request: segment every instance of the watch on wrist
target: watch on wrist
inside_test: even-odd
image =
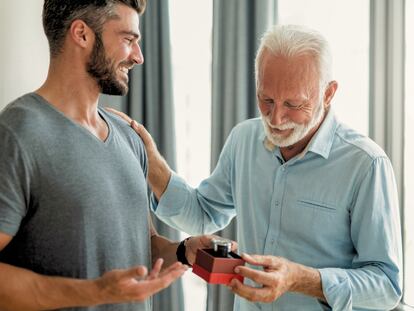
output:
[[[186,247],[185,243],[192,237],[189,237],[180,242],[177,248],[176,253],[177,260],[183,264],[190,266],[192,265],[188,262],[188,261],[185,254],[186,254]]]

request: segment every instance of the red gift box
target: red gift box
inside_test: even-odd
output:
[[[240,256],[233,252],[230,252],[227,258],[215,256],[215,253],[213,249],[198,249],[197,251],[195,264],[194,262],[193,267],[193,272],[202,278],[207,282],[211,284],[222,284],[227,285],[234,278],[236,278],[242,282],[244,278],[242,276],[235,273],[234,272],[235,267],[242,265],[244,265],[245,262]]]

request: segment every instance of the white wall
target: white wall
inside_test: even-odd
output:
[[[39,87],[46,78],[49,61],[49,53],[47,41],[43,31],[41,15],[42,13],[43,0],[16,0],[10,1],[0,0],[0,104],[0,110],[6,106],[9,102],[25,93],[32,91]]]

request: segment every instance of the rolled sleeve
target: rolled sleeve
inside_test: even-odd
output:
[[[323,293],[328,304],[334,310],[353,310],[353,308],[357,308],[383,310],[390,310],[397,306],[401,296],[401,292],[400,288],[394,286],[392,281],[387,274],[383,272],[384,267],[381,267],[381,263],[376,265],[370,265],[357,269],[324,268],[319,270],[321,276]]]
[[[185,183],[186,182],[173,171],[168,184],[166,190],[158,202],[153,193],[151,196],[151,208],[156,215],[160,217],[168,217],[180,214],[181,207],[184,205],[187,197],[187,193],[191,190],[189,186]]]
[[[319,271],[321,276],[323,292],[327,302],[332,309],[333,310],[344,310],[342,311],[352,310],[352,295],[350,282],[346,272],[340,269],[332,268],[319,269]]]
[[[236,214],[233,200],[232,189],[232,181],[230,175],[232,165],[232,161],[230,156],[231,150],[231,134],[224,147],[217,165],[212,175],[203,181],[197,188],[193,188],[186,183],[186,181],[173,172],[169,182],[165,191],[158,203],[154,196],[151,197],[151,208],[157,217],[169,225],[176,229],[181,230],[189,234],[207,234],[215,232],[227,226]]]
[[[211,188],[208,182],[204,181],[204,185],[196,189],[191,187],[179,176],[173,173],[166,190],[157,204],[156,198],[152,195],[151,200],[151,208],[159,219],[176,229],[181,230],[189,234],[209,234],[217,231],[225,227],[235,215],[233,210],[228,216],[226,212],[219,207],[217,202],[212,200],[208,195],[202,194],[199,188]],[[216,197],[217,193],[212,195]]]
[[[384,157],[379,157],[374,159],[365,173],[358,188],[359,194],[355,201],[351,215],[351,234],[355,250],[355,254],[350,269],[332,268],[320,269],[323,292],[328,303],[333,310],[351,310],[355,308],[386,310],[393,309],[398,303],[401,297],[402,289],[401,237],[399,219],[398,198],[394,176],[391,165],[388,159]]]

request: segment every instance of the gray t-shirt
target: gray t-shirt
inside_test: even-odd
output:
[[[150,246],[146,176],[147,160],[143,143],[127,123],[99,108],[99,113],[109,126],[109,135],[104,143],[86,129],[66,117],[37,94],[29,93],[9,104],[0,115],[0,232],[14,236],[11,242],[0,254],[1,262],[29,269],[41,274],[86,279],[98,278],[107,270],[129,268],[138,265],[150,266]],[[110,305],[75,310],[150,310],[150,300],[144,303]]]

